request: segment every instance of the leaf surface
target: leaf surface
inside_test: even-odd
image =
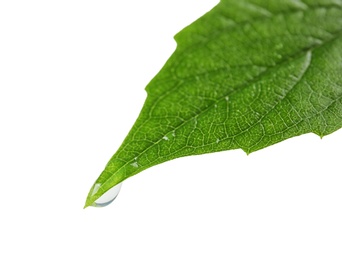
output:
[[[339,129],[342,125],[342,0],[267,0],[222,0],[219,4],[209,12],[176,35],[177,48],[161,70],[146,87],[148,95],[139,117],[119,149],[110,160],[90,191],[85,206],[91,205],[109,189],[126,179],[150,167],[179,157],[202,154],[240,148],[249,153],[298,135],[312,132],[322,137]]]

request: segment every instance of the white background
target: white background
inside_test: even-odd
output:
[[[119,146],[135,120],[146,97],[144,88],[175,49],[174,34],[217,4],[214,0],[140,1],[136,0],[126,1],[25,1],[0,1],[0,199],[0,259],[250,259],[342,259],[342,177],[340,149],[342,138],[341,130],[322,139],[310,134],[291,139],[248,156],[239,150],[179,159],[151,168],[140,174],[125,181],[119,196],[108,208],[82,208],[89,189],[111,156]]]

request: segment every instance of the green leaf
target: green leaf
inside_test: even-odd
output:
[[[177,48],[162,69],[148,85],[146,89],[148,96],[137,120],[121,146],[111,159],[89,193],[85,206],[91,205],[105,192],[122,181],[150,167],[180,157],[242,148],[247,154],[292,137],[312,132],[322,137],[339,129],[342,125],[342,0],[222,0],[216,7],[175,36]]]

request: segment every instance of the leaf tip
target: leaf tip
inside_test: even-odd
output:
[[[246,148],[241,148],[245,153],[248,157],[249,153],[250,155],[252,151],[250,149]]]
[[[88,195],[86,199],[86,201],[83,208],[84,209],[90,206],[93,206],[96,199],[98,198],[93,195],[96,195],[99,189],[99,186],[95,183],[91,188],[89,191]]]
[[[93,205],[93,204],[88,196],[84,205],[83,209],[86,209],[88,207]]]
[[[324,134],[320,132],[312,132],[315,134],[322,140],[325,135],[326,134]]]
[[[85,204],[84,205],[83,209],[85,209],[90,206],[93,206],[94,204],[94,202],[92,202],[91,198],[88,197],[86,200]]]

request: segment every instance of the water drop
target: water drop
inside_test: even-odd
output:
[[[121,182],[106,192],[99,198],[95,201],[93,206],[96,207],[104,207],[112,203],[118,195],[120,191],[122,184]],[[97,188],[98,191],[100,184],[95,184],[94,190]],[[98,185],[99,185],[99,186],[95,186]]]
[[[136,161],[130,164],[130,165],[136,168],[139,167],[138,163]]]

